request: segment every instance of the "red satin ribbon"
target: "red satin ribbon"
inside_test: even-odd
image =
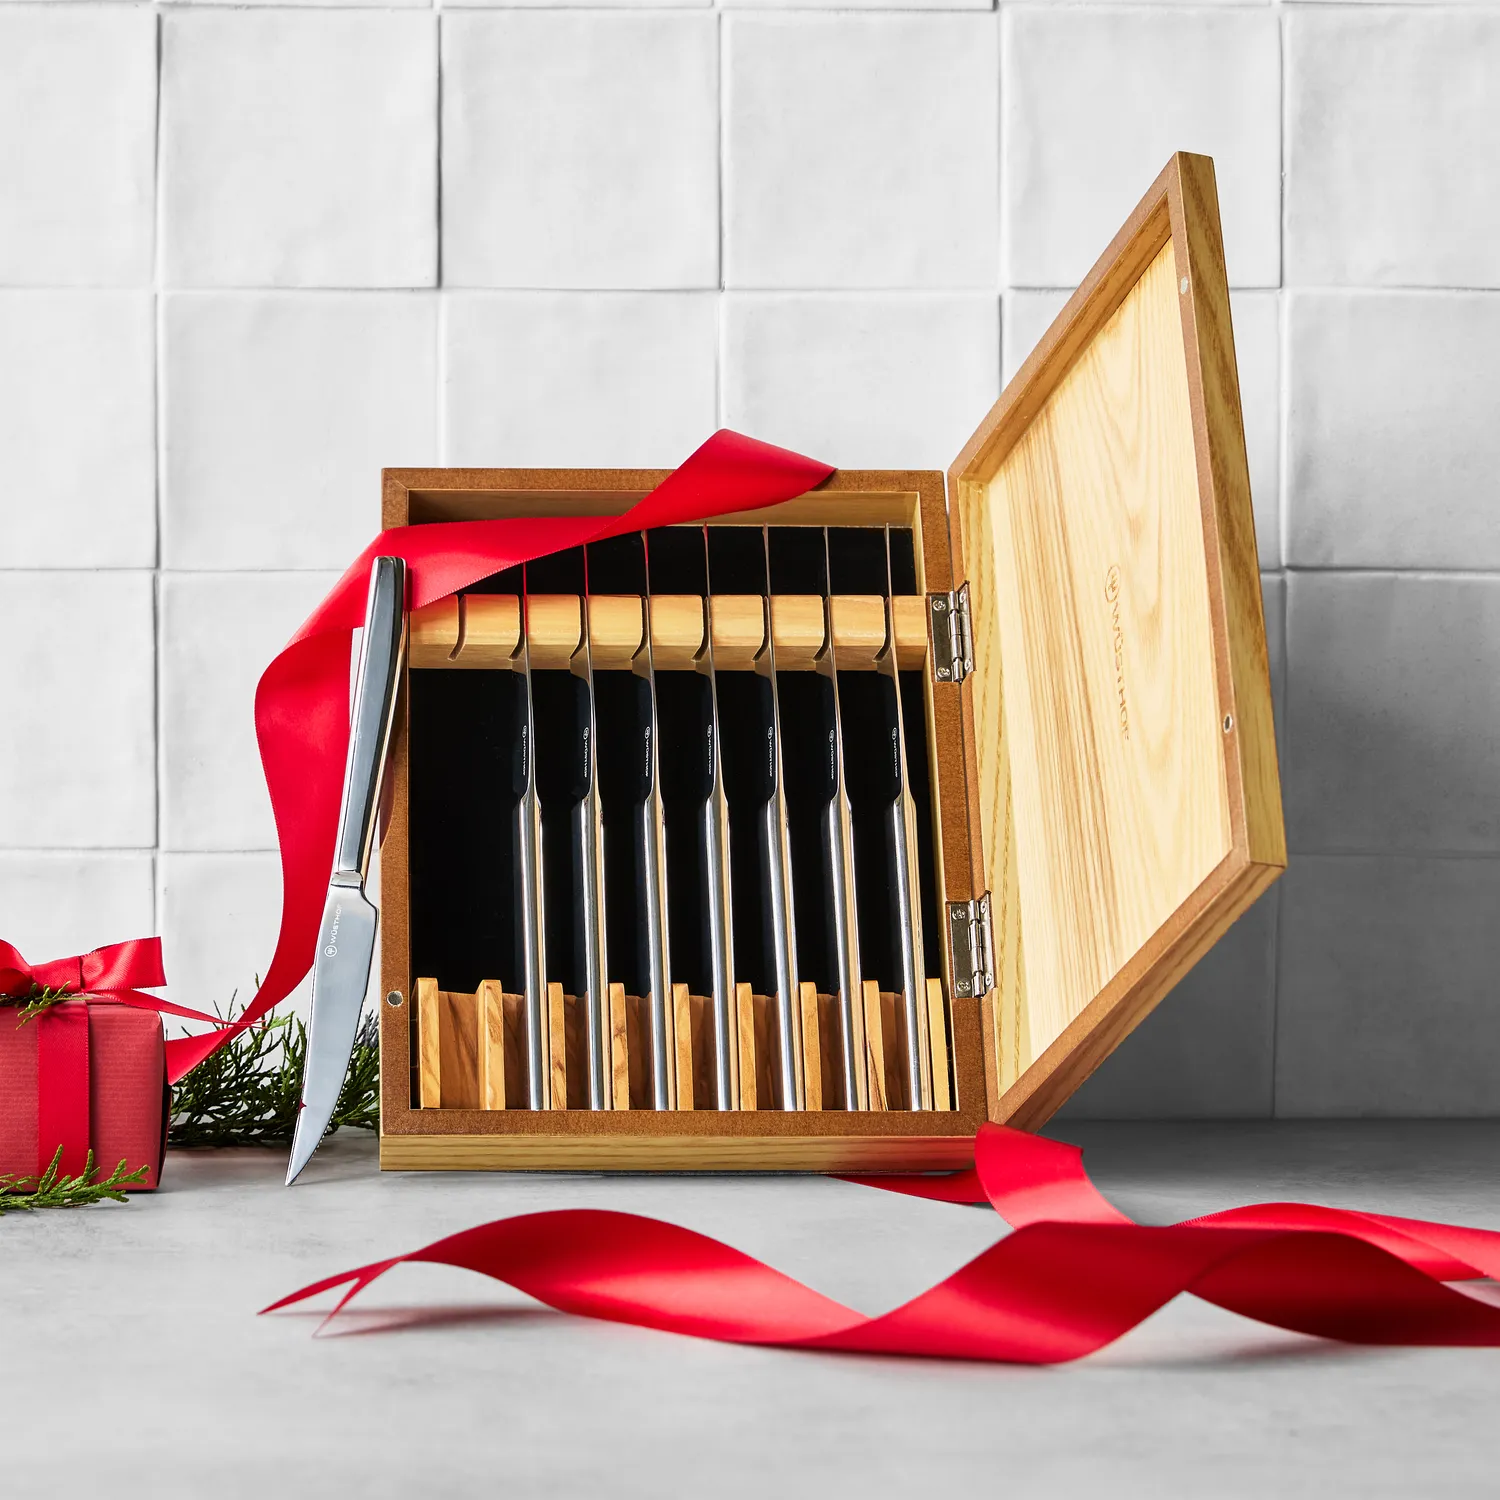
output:
[[[15,998],[27,995],[35,984],[53,990],[99,994],[152,988],[165,985],[159,937],[111,944],[86,954],[29,965],[13,945],[0,940],[0,996]]]
[[[88,1009],[86,1001],[70,1001],[51,1006],[37,1021],[37,1177],[46,1172],[59,1145],[63,1148],[58,1169],[63,1176],[79,1176],[85,1169],[90,1142],[90,1096]]]
[[[1079,1149],[988,1124],[976,1138],[976,1169],[955,1178],[864,1179],[876,1185],[949,1201],[988,1201],[1015,1229],[947,1279],[888,1314],[867,1318],[719,1241],[649,1217],[595,1210],[560,1210],[499,1220],[304,1287],[263,1310],[274,1311],[334,1288],[347,1287],[329,1318],[394,1265],[421,1261],[471,1269],[507,1283],[559,1311],[732,1343],[1037,1364],[1071,1360],[1105,1347],[1181,1292],[1290,1331],[1365,1344],[1500,1345],[1500,1309],[1442,1283],[1500,1275],[1500,1233],[1299,1204],[1261,1204],[1164,1227],[1136,1225],[1106,1201],[1083,1172]]]
[[[774,504],[801,495],[831,474],[832,467],[726,430],[716,433],[658,487],[620,517],[528,518],[427,524],[387,530],[368,545],[259,680],[255,708],[258,741],[278,832],[283,878],[283,906],[277,946],[258,992],[233,1025],[216,1033],[167,1042],[169,1079],[175,1081],[231,1036],[256,1021],[295,988],[311,967],[332,860],[349,728],[348,680],[351,631],[362,623],[370,563],[377,554],[402,556],[410,574],[408,609],[418,609],[508,567],[595,539]]]
[[[88,1007],[84,996],[207,1022],[222,1027],[221,1019],[142,992],[143,988],[166,984],[158,936],[109,945],[87,953],[29,966],[15,946],[0,940],[0,996],[20,1000],[37,985],[78,995],[80,999],[50,1005],[31,1023],[37,1026],[38,1175],[48,1168],[59,1144],[63,1147],[59,1171],[72,1177],[83,1173],[90,1144],[90,1089]]]

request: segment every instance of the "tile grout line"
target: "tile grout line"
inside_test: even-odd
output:
[[[726,202],[729,173],[728,152],[728,41],[726,19],[721,0],[715,0],[717,85],[716,90],[717,162],[718,268],[715,323],[716,341],[714,368],[715,383],[714,406],[717,428],[727,426],[727,215]]]
[[[1278,156],[1278,253],[1276,397],[1277,421],[1277,559],[1284,570],[1287,560],[1287,460],[1285,294],[1287,260],[1286,237],[1289,134],[1287,127],[1288,108],[1286,26],[1280,0],[1276,0],[1279,93],[1277,119],[1280,134]],[[1284,871],[1275,892],[1271,973],[1271,1028],[1269,1070],[1269,1116],[1274,1121],[1278,1110],[1278,1084],[1285,939],[1283,924]],[[1281,776],[1280,758],[1289,759],[1291,745],[1287,716],[1290,655],[1287,638],[1288,590],[1284,576],[1279,594],[1281,653],[1281,704],[1273,704],[1273,716],[1279,706],[1284,755],[1278,757],[1278,780]]]
[[[155,40],[155,111],[153,153],[153,247],[152,264],[154,437],[155,469],[154,502],[155,538],[152,574],[153,713],[155,788],[154,842],[151,853],[152,932],[160,936],[164,915],[163,882],[165,873],[162,852],[167,790],[165,742],[163,668],[165,484],[166,471],[165,304],[163,289],[164,216],[162,182],[164,82],[165,19],[158,5],[153,8]]]
[[[434,331],[436,346],[434,356],[435,386],[434,395],[435,445],[438,465],[448,464],[448,448],[446,419],[448,300],[445,284],[443,220],[444,74],[444,51],[447,32],[443,11],[434,8],[434,26],[436,31],[435,146],[436,153],[435,174],[436,197],[435,212],[435,278],[434,295],[437,301]]]

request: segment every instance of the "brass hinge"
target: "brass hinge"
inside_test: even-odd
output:
[[[948,908],[953,994],[960,997],[983,996],[994,986],[994,955],[990,894],[986,893],[975,900],[948,903]]]
[[[965,583],[952,593],[936,593],[929,596],[929,609],[933,647],[933,668],[938,681],[959,683],[974,670],[971,620],[969,600],[969,585]]]

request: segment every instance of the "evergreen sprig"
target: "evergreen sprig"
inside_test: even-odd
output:
[[[106,1200],[126,1203],[125,1188],[142,1184],[147,1174],[145,1165],[127,1173],[125,1159],[121,1160],[107,1179],[96,1182],[93,1151],[88,1152],[82,1173],[71,1177],[62,1174],[60,1169],[63,1148],[60,1144],[48,1168],[39,1178],[0,1174],[0,1217],[8,1212],[84,1206]]]
[[[172,1147],[193,1148],[247,1145],[280,1147],[292,1140],[299,1110],[307,1047],[305,1022],[294,1016],[272,1016],[253,1024],[204,1060],[174,1087],[169,1143]],[[343,1127],[377,1129],[379,1115],[378,1030],[374,1015],[365,1016],[356,1035],[349,1067],[328,1130]]]
[[[0,996],[0,1006],[19,1008],[18,1024],[24,1025],[52,1006],[75,997],[75,992],[66,987],[55,989],[34,982],[29,990],[18,996]]]

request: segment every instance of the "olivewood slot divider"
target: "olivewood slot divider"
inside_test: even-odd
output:
[[[441,991],[433,978],[416,980],[420,1108],[526,1109],[527,1094],[524,998],[487,979],[475,994]],[[649,1016],[645,1001],[615,983],[609,986],[611,1106],[615,1110],[649,1109]],[[755,994],[747,983],[736,985],[742,1111],[777,1109],[777,1010],[773,997]],[[798,1006],[805,1060],[805,1110],[841,1110],[841,1041],[836,998],[803,981]],[[714,1109],[714,1042],[710,1002],[679,983],[672,988],[678,1109]],[[863,996],[871,1110],[906,1109],[901,998],[865,980]],[[587,1109],[584,1014],[577,1000],[552,982],[547,998],[551,1109]],[[933,1026],[935,1109],[952,1109],[945,1013],[941,981],[928,979],[927,994]]]

